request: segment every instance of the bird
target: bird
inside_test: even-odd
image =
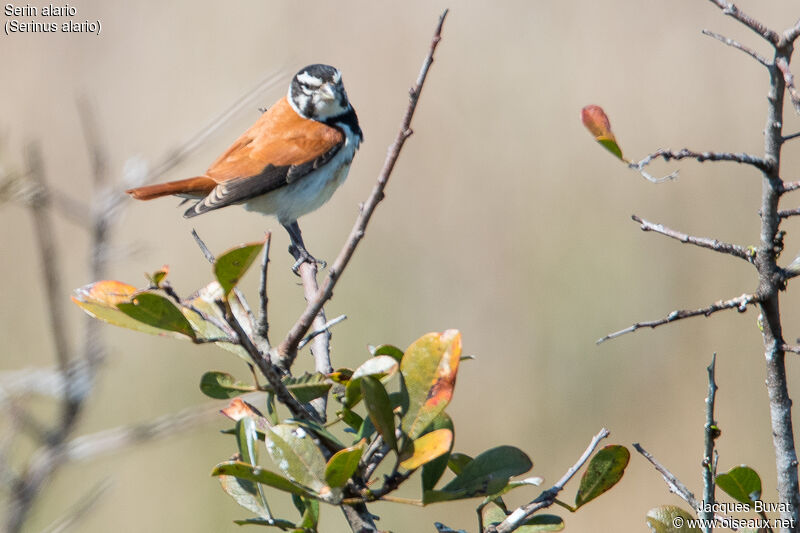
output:
[[[340,71],[330,65],[313,64],[299,70],[291,81],[287,94],[262,113],[258,120],[215,160],[202,176],[133,188],[125,192],[136,200],[149,200],[165,196],[176,196],[196,201],[182,216],[189,218],[231,205],[240,204],[247,210],[275,216],[288,233],[291,243],[289,250],[297,260],[293,267],[295,274],[302,262],[324,263],[315,259],[306,249],[297,220],[325,204],[347,177],[352,160],[364,138],[356,113],[347,96]]]

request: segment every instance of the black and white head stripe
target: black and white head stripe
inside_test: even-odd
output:
[[[304,117],[316,120],[325,121],[333,117],[347,113],[350,107],[339,70],[331,66],[322,64],[314,64],[303,68],[295,74],[289,89],[288,99],[293,108]]]

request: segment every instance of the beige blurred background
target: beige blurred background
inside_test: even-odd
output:
[[[594,143],[579,121],[579,109],[590,103],[605,106],[625,154],[636,159],[660,147],[762,152],[768,75],[755,61],[699,33],[706,27],[765,50],[758,39],[705,1],[622,1],[394,2],[156,1],[134,2],[75,1],[77,20],[101,20],[102,35],[36,34],[0,36],[2,164],[11,169],[23,166],[22,149],[32,139],[41,142],[52,187],[89,199],[90,168],[74,101],[81,95],[90,99],[110,151],[110,174],[119,181],[125,161],[136,155],[154,164],[272,70],[284,68],[282,81],[258,97],[267,106],[284,94],[291,73],[308,63],[323,62],[339,66],[367,138],[345,184],[328,205],[301,221],[309,248],[318,257],[333,259],[352,224],[358,203],[367,197],[397,127],[439,13],[449,5],[451,13],[406,146],[364,241],[338,286],[327,316],[349,315],[334,331],[334,366],[355,366],[367,356],[366,345],[387,342],[403,347],[425,332],[458,327],[463,333],[465,353],[477,356],[462,366],[450,411],[457,428],[456,449],[473,454],[502,443],[522,447],[535,461],[534,473],[555,483],[602,426],[610,428],[612,443],[640,442],[700,495],[706,371],[712,352],[718,353],[720,471],[745,462],[763,474],[765,501],[775,501],[774,467],[757,312],[726,313],[641,332],[596,347],[594,341],[608,332],[685,307],[699,307],[755,289],[755,271],[738,261],[641,232],[629,217],[634,213],[688,232],[748,245],[758,241],[759,175],[732,164],[657,164],[654,173],[682,170],[678,181],[654,186],[626,169]],[[231,520],[249,516],[220,490],[209,469],[234,451],[232,439],[216,432],[228,426],[221,418],[191,431],[60,470],[36,506],[27,530],[40,531],[100,479],[111,478],[112,487],[77,530],[85,532],[237,531]],[[187,221],[173,200],[128,205],[114,231],[113,278],[137,284],[165,262],[178,293],[189,294],[212,275],[188,233],[194,226],[215,252],[260,237],[266,227],[276,228],[270,283],[271,332],[282,335],[302,308],[302,293],[290,271],[286,235],[272,220],[232,208]],[[247,377],[243,364],[220,349],[107,328],[110,354],[80,425],[79,434],[146,420],[207,402],[197,387],[203,370],[222,369]],[[22,206],[0,206],[1,371],[53,364],[32,222]],[[636,455],[619,487],[573,516],[555,507],[571,531],[645,531],[644,514],[659,503],[681,504],[644,460]],[[376,504],[381,527],[395,531],[433,531],[433,520],[475,531],[474,501],[419,509]],[[196,176],[258,116],[257,106],[237,114],[167,178]],[[87,236],[80,227],[58,218],[58,235],[66,289],[87,284]],[[781,31],[800,16],[797,0],[750,1],[739,5]],[[800,336],[798,295],[790,290],[783,299],[786,340]],[[786,146],[786,177],[799,180],[800,141]],[[339,510],[323,508],[322,532],[345,531]],[[785,263],[800,249],[797,220],[790,220]],[[71,340],[79,341],[83,313],[68,306]],[[790,356],[791,392],[798,396],[797,364]],[[517,504],[538,494],[521,490],[508,501]],[[800,128],[790,109],[786,132]],[[578,485],[573,481],[563,498],[570,501]],[[255,298],[254,276],[244,286]],[[290,504],[275,505],[293,518]]]

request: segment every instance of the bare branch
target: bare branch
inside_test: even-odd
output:
[[[635,221],[640,224],[643,231],[653,231],[677,240],[684,243],[692,244],[699,247],[730,255],[752,262],[753,255],[741,246],[703,237],[695,237],[672,229],[665,226],[647,221],[634,214],[631,218]]]
[[[305,337],[301,341],[298,345],[298,350],[303,348],[307,343],[321,334],[327,332],[333,326],[345,320],[348,317],[345,315],[341,315],[337,317],[328,321],[323,325],[321,329],[317,329],[311,332]]]
[[[311,300],[280,346],[278,352],[282,359],[281,364],[286,368],[290,367],[296,356],[298,343],[307,332],[316,316],[331,297],[336,283],[353,254],[358,244],[363,237],[369,221],[377,205],[384,197],[384,190],[405,142],[412,133],[410,125],[437,46],[441,39],[441,32],[448,11],[446,9],[441,15],[428,51],[416,83],[409,93],[409,104],[394,142],[390,148],[376,184],[365,204],[361,207],[359,215],[344,246],[337,257],[315,298]]]
[[[86,516],[110,487],[111,482],[107,479],[101,481],[80,498],[80,500],[63,516],[46,528],[42,533],[64,533],[70,530]]]
[[[704,439],[705,449],[702,464],[702,468],[704,487],[704,505],[699,517],[710,521],[714,518],[712,510],[715,498],[716,463],[714,459],[715,453],[715,440],[721,434],[714,418],[715,402],[717,387],[715,380],[715,373],[716,353],[714,353],[710,364],[707,368],[708,378],[708,395],[705,402],[706,423],[704,429]]]
[[[704,29],[702,33],[715,39],[727,45],[737,49],[747,54],[766,67],[770,67],[770,62],[754,50],[734,40],[717,33]]]
[[[795,132],[795,133],[787,135],[782,137],[782,142],[784,142],[795,139],[799,137],[800,137],[800,132]]]
[[[606,428],[602,428],[600,432],[593,437],[589,445],[578,460],[562,477],[554,486],[543,492],[533,501],[514,510],[504,521],[497,525],[488,529],[486,533],[508,533],[518,528],[537,511],[552,505],[559,494],[566,484],[583,466],[589,459],[594,451],[602,440],[610,434]]]
[[[800,215],[800,208],[794,208],[792,209],[786,210],[782,210],[777,212],[777,216],[780,218],[787,218]]]
[[[748,305],[758,303],[758,298],[753,294],[742,294],[741,296],[728,300],[721,300],[703,308],[692,310],[676,310],[671,312],[664,318],[646,322],[638,322],[629,327],[607,335],[597,340],[597,344],[619,337],[625,334],[630,333],[642,328],[655,328],[662,325],[680,320],[697,316],[708,316],[722,310],[731,309],[735,309],[739,312],[745,312]]]
[[[45,181],[45,173],[41,154],[38,145],[32,143],[28,148],[27,155],[30,178],[35,188],[30,200],[30,209],[36,233],[36,240],[39,250],[42,273],[45,283],[48,300],[46,306],[50,321],[50,325],[58,364],[62,373],[66,376],[69,371],[70,357],[70,349],[67,337],[62,304],[63,299],[57,296],[63,294],[60,272],[60,259],[56,250],[54,226],[51,219],[49,191]]]
[[[800,93],[795,86],[794,81],[794,77],[790,69],[787,59],[783,57],[779,57],[776,61],[776,65],[783,75],[786,89],[789,94],[791,102],[797,112],[800,113]],[[786,138],[783,139],[785,142]]]
[[[214,402],[188,408],[175,413],[161,416],[147,422],[121,426],[74,438],[65,444],[63,452],[66,460],[72,462],[86,462],[95,459],[99,456],[117,452],[124,448],[174,435],[181,431],[209,422],[218,414],[219,404]]]
[[[257,334],[269,344],[268,335],[269,332],[268,311],[267,275],[268,271],[269,255],[271,240],[271,232],[267,231],[265,237],[265,243],[262,257],[260,282],[259,291],[259,300],[260,310],[257,325]]]
[[[800,21],[799,19],[795,25],[784,32],[784,40],[789,43],[794,42],[800,35]]]
[[[692,509],[698,509],[698,502],[693,494],[679,479],[656,460],[651,454],[641,447],[639,443],[633,443],[633,447],[653,465],[657,471],[661,474],[668,486],[671,492],[675,493],[690,505]]]
[[[717,152],[708,151],[702,152],[696,152],[685,148],[677,152],[667,149],[661,149],[645,157],[637,163],[632,163],[632,166],[640,170],[651,163],[654,160],[660,158],[667,162],[671,160],[693,159],[701,163],[708,161],[729,161],[738,163],[751,165],[764,172],[770,171],[770,166],[767,161],[754,155],[743,153]]]
[[[780,35],[752,17],[746,14],[738,8],[735,4],[722,0],[709,0],[714,4],[721,9],[724,14],[732,17],[753,31],[772,44],[777,45],[781,39]]]

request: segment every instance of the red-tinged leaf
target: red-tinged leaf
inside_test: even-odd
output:
[[[403,377],[403,385],[408,398],[408,405],[402,420],[402,429],[413,439],[419,437],[428,426],[445,408],[452,398],[461,352],[461,333],[457,330],[448,330],[442,333],[430,333],[415,341],[406,351],[402,359],[401,370]]]
[[[269,423],[259,410],[250,404],[244,401],[240,398],[234,398],[226,408],[220,410],[220,413],[236,422],[244,418],[252,418],[256,423],[257,429],[263,433],[267,431],[269,427]]]
[[[414,470],[422,466],[447,453],[451,449],[453,438],[453,433],[448,429],[443,428],[435,430],[420,437],[412,442],[411,451],[411,456],[401,462],[400,466],[407,470]]]
[[[581,110],[581,118],[584,125],[595,138],[596,141],[618,158],[624,161],[621,149],[618,144],[611,128],[610,122],[605,112],[600,106],[594,105],[588,105]]]
[[[609,445],[598,451],[592,459],[582,477],[575,501],[576,507],[580,507],[613,487],[622,477],[630,458],[630,452],[622,445]]]

